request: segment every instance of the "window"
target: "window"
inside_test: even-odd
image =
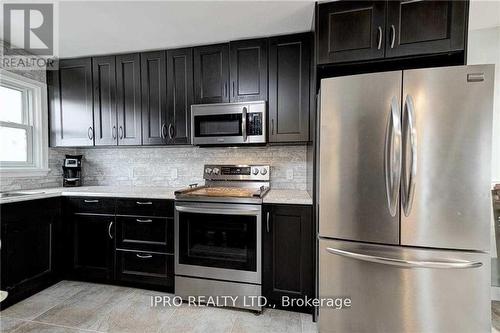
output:
[[[48,173],[47,142],[47,136],[46,85],[42,83],[4,70],[0,70],[0,176],[19,176],[42,175]]]

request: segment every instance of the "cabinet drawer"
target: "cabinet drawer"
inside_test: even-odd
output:
[[[68,207],[72,213],[83,213],[106,214],[115,214],[115,198],[91,197],[76,197],[74,198],[69,198],[67,202],[68,202]]]
[[[117,224],[116,235],[116,247],[118,248],[149,251],[173,253],[174,227],[173,218],[130,217],[117,217],[116,220]]]
[[[165,254],[151,253],[140,251],[128,251],[116,250],[116,280],[123,282],[132,282],[150,285],[154,285],[166,287],[173,287],[174,269],[174,256]]]
[[[173,200],[159,200],[139,198],[133,198],[131,199],[117,199],[117,205],[116,214],[119,215],[147,216],[152,216],[173,217],[174,211],[174,204]]]

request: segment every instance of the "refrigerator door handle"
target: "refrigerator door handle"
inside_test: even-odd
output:
[[[388,206],[391,216],[396,216],[399,203],[399,192],[401,179],[402,155],[402,141],[401,120],[399,108],[399,103],[397,98],[393,96],[391,103],[391,112],[388,120],[386,132],[384,156],[384,168],[386,191],[388,202]]]
[[[445,261],[420,261],[383,257],[363,254],[327,247],[326,250],[328,253],[358,260],[369,262],[401,267],[408,268],[421,268],[444,269],[464,269],[477,268],[482,266],[482,262],[474,261],[457,260],[457,259]]]
[[[403,144],[404,149],[403,156],[403,160],[405,161],[405,165],[403,169],[403,189],[402,193],[403,208],[405,216],[409,216],[412,208],[416,183],[417,171],[417,135],[414,103],[411,95],[407,95],[405,102],[403,117],[403,121],[406,127],[404,131]],[[407,157],[407,149],[408,147],[407,142],[409,136],[411,155],[409,159]],[[406,163],[410,163],[409,167]],[[408,173],[408,168],[409,170],[409,176]]]

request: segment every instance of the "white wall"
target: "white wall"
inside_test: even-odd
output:
[[[469,30],[468,51],[468,57],[467,62],[469,65],[476,64],[495,64],[495,93],[494,102],[492,154],[492,182],[500,183],[500,26],[473,30]],[[491,230],[490,245],[491,256],[496,258],[496,247],[494,227],[494,221],[492,217]]]

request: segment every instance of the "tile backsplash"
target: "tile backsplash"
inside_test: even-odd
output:
[[[62,169],[63,159],[65,158],[65,154],[74,154],[76,149],[65,149],[57,148],[59,149],[49,148],[49,165],[50,171],[47,176],[14,177],[16,178],[6,177],[0,177],[0,191],[22,190],[43,188],[56,187],[62,186]]]
[[[82,163],[84,185],[124,185],[182,187],[192,183],[203,183],[203,164],[271,164],[271,184],[272,188],[306,190],[306,146],[269,146],[267,147],[215,148],[186,147],[172,148],[161,147],[155,148],[149,147],[86,149],[80,149],[76,152],[85,156]],[[287,173],[294,178],[287,180]]]

